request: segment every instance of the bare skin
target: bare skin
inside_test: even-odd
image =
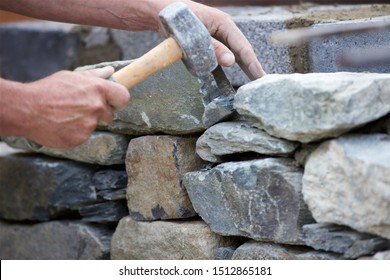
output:
[[[110,76],[113,72],[113,68],[109,67],[104,69],[81,72],[61,71],[38,81],[26,84],[8,81],[0,78],[0,135],[7,136],[22,136],[49,147],[69,148],[84,143],[99,123],[108,124],[112,122],[113,110],[119,110],[125,107],[130,99],[128,92],[123,86],[104,79]],[[137,31],[142,30],[152,30],[165,33],[158,16],[159,11],[176,0],[69,0],[65,1],[53,0],[0,0],[0,9],[11,11],[41,19]],[[187,0],[181,2],[185,2],[201,20],[215,39],[213,40],[216,54],[219,64],[229,67],[236,61],[251,80],[259,78],[265,74],[249,42],[234,23],[229,15],[217,9]]]

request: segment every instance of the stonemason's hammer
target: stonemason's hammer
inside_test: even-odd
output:
[[[190,73],[197,77],[203,82],[203,86],[201,90],[203,95],[203,102],[205,106],[222,96],[231,96],[235,92],[220,67],[217,68],[218,64],[210,35],[207,29],[191,10],[183,3],[177,2],[167,6],[161,11],[159,15],[163,25],[170,37],[148,52],[125,67],[119,70],[112,75],[111,79],[123,85],[129,89],[141,82],[153,74],[171,65],[181,59]],[[226,105],[222,105],[210,106],[214,109],[211,115],[204,116],[207,127],[217,122],[221,119],[221,111],[224,119],[228,115],[234,113],[230,102]],[[222,107],[222,110],[215,110],[215,107]],[[220,101],[216,104],[224,104],[227,102]],[[215,111],[218,111],[219,116],[215,116]]]

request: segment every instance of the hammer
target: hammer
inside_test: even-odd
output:
[[[190,73],[197,77],[203,77],[209,75],[218,65],[210,35],[208,31],[205,27],[195,15],[184,3],[178,2],[169,5],[161,11],[159,15],[163,25],[170,37],[148,52],[127,66],[119,70],[112,75],[111,79],[123,85],[129,89],[141,82],[153,74],[171,65],[181,59]]]

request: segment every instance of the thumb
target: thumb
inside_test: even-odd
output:
[[[219,64],[222,66],[228,67],[232,66],[235,62],[235,57],[231,50],[222,43],[219,41],[213,38],[212,37],[212,41],[214,48],[218,63]]]

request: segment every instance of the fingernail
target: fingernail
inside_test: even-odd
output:
[[[232,66],[235,62],[235,58],[233,54],[228,52],[224,52],[220,58],[220,63],[224,66],[228,67]]]
[[[252,79],[257,79],[265,75],[266,73],[264,71],[261,67],[262,66],[253,63],[253,64],[250,65],[249,68],[248,68],[252,76]]]

